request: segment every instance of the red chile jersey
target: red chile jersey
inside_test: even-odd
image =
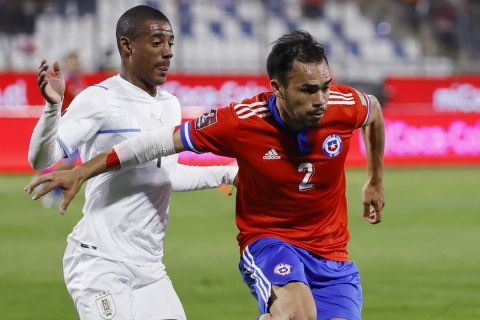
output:
[[[239,166],[236,205],[236,222],[240,232],[237,238],[242,250],[255,239],[266,237],[275,237],[292,244],[301,247],[325,258],[337,261],[348,261],[347,244],[350,236],[347,227],[347,206],[345,192],[345,182],[344,165],[352,135],[354,129],[362,127],[368,120],[370,105],[369,96],[350,87],[336,84],[331,86],[328,107],[318,127],[294,131],[286,125],[280,117],[276,105],[276,97],[271,93],[263,93],[239,103],[233,103],[227,107],[205,113],[194,121],[187,122],[181,125],[180,132],[185,149],[199,153],[208,152],[236,158]]]

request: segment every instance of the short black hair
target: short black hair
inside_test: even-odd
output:
[[[328,61],[323,47],[309,32],[301,30],[297,30],[284,35],[272,43],[275,44],[274,45],[267,59],[267,72],[270,79],[276,79],[284,86],[288,85],[287,75],[292,69],[294,61],[296,60],[300,62],[320,62],[324,60],[328,65]]]
[[[160,11],[151,7],[144,5],[140,5],[131,8],[124,13],[122,15],[119,19],[116,26],[116,35],[117,45],[121,54],[120,38],[124,36],[130,39],[130,40],[134,40],[138,35],[145,21],[150,20],[155,20],[164,21],[170,24],[169,19]]]

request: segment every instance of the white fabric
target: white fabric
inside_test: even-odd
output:
[[[197,189],[214,188],[219,187],[222,183],[227,184],[233,184],[234,179],[237,175],[238,169],[237,167],[229,166],[211,166],[207,167],[193,166],[189,166],[177,164],[176,169],[170,175],[172,182],[172,187],[173,191],[188,191],[194,188]]]
[[[162,260],[163,254],[163,240],[168,219],[168,209],[172,184],[181,191],[217,186],[224,182],[232,182],[237,169],[229,167],[195,168],[191,170],[177,164],[178,155],[171,155],[145,164],[104,173],[89,180],[86,186],[83,216],[68,237],[69,247],[65,255],[64,266],[65,281],[82,319],[99,319],[98,300],[108,304],[112,298],[118,313],[114,319],[185,319],[184,311],[166,273]],[[176,97],[159,88],[155,97],[151,97],[146,92],[117,75],[81,92],[72,102],[66,112],[61,118],[57,130],[58,113],[53,117],[48,111],[38,125],[38,131],[32,141],[31,152],[42,160],[33,159],[43,166],[52,165],[58,159],[58,152],[70,155],[78,148],[83,162],[127,139],[162,128],[173,128],[181,123],[180,105]],[[58,150],[50,159],[44,159],[40,156],[54,149]],[[55,139],[58,145],[53,147]]]
[[[176,166],[177,156],[164,158],[161,169],[157,167],[157,160],[143,165],[123,170],[118,170],[100,175],[88,181],[85,192],[84,215],[69,236],[69,239],[97,247],[96,254],[113,260],[139,264],[162,263],[164,230],[168,220],[168,206],[171,189],[171,183],[168,172]],[[60,121],[58,140],[67,154],[71,154],[78,147],[83,163],[99,153],[110,150],[113,145],[144,132],[148,132],[162,126],[174,126],[180,123],[181,117],[178,100],[170,94],[159,89],[155,97],[150,97],[146,92],[118,76],[114,76],[95,86],[87,88],[75,98]]]
[[[114,148],[123,169],[143,164],[151,161],[159,157],[171,155],[175,153],[173,143],[173,128],[163,127],[124,141],[114,146]],[[172,191],[188,191],[196,189],[214,188],[219,187],[222,183],[227,184],[233,184],[234,179],[238,171],[238,167],[216,166],[203,167],[197,166],[188,166],[177,164],[169,173],[173,184]]]
[[[194,169],[188,174],[181,174],[185,169],[177,169],[178,155],[172,155],[141,165],[105,173],[95,177],[88,181],[85,192],[84,215],[69,236],[70,240],[91,245],[98,248],[93,254],[117,261],[140,264],[161,264],[163,255],[163,240],[168,219],[168,209],[170,193],[172,189],[172,179],[182,179],[175,183],[181,191],[217,186],[226,180],[231,180],[231,168],[209,168]],[[141,89],[118,76],[114,76],[95,86],[90,87],[80,93],[73,101],[60,121],[56,139],[66,154],[72,154],[78,147],[82,161],[87,161],[99,153],[110,150],[114,145],[143,133],[153,132],[160,127],[172,128],[180,124],[181,114],[179,102],[174,96],[164,90],[158,89],[156,97],[152,97]],[[160,161],[161,167],[156,167]]]
[[[51,105],[47,103],[44,108],[43,112],[33,131],[30,143],[28,157],[29,162],[32,167],[37,170],[42,170],[52,166],[62,158],[63,154],[62,150],[56,140],[61,110],[61,104]]]
[[[175,154],[173,139],[173,128],[165,127],[160,128],[124,141],[114,146],[114,149],[119,159],[122,168],[124,169],[149,162],[157,158]],[[170,171],[170,175],[173,185],[173,191],[188,191],[196,189],[214,188],[219,187],[222,183],[227,184],[232,184],[238,172],[238,167],[216,166],[203,167],[195,166],[188,166],[177,164],[176,168]]]
[[[93,255],[88,254],[93,248],[85,249],[78,243],[69,243],[65,252],[63,263],[64,267],[64,276],[67,288],[79,313],[81,320],[90,320],[113,319],[119,320],[186,319],[185,312],[168,276],[164,275],[165,271],[162,265],[155,265],[141,266],[133,264],[121,263]]]
[[[164,127],[160,127],[155,130],[124,141],[114,146],[114,149],[119,159],[122,168],[124,168],[139,165],[149,162],[160,157],[171,155],[175,153],[173,139],[173,132],[174,128]]]

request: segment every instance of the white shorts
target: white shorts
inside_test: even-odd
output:
[[[109,260],[105,258],[88,254],[74,243],[68,243],[63,260],[65,283],[78,311],[81,320],[102,320],[106,319],[123,320],[182,320],[186,319],[185,312],[168,276],[165,272],[163,265],[155,266],[142,266]]]

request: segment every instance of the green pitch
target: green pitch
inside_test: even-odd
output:
[[[361,188],[366,178],[363,170],[348,171],[348,179],[351,239],[350,248],[351,258],[360,266],[364,292],[364,320],[436,319],[480,319],[480,168],[439,169],[388,169],[385,175],[386,203],[384,222],[376,226],[369,225],[361,219]],[[232,320],[254,319],[257,314],[256,303],[241,279],[237,269],[238,257],[234,219],[234,198],[223,197],[216,190],[191,193],[180,193],[173,196],[170,221],[166,242],[166,266],[185,308],[189,319],[227,319]],[[60,216],[55,209],[43,209],[39,203],[30,200],[22,191],[30,176],[3,176],[0,181],[0,319],[49,319],[79,319],[63,283],[61,259],[65,245],[65,239],[80,216],[82,198],[76,199],[66,216]]]

